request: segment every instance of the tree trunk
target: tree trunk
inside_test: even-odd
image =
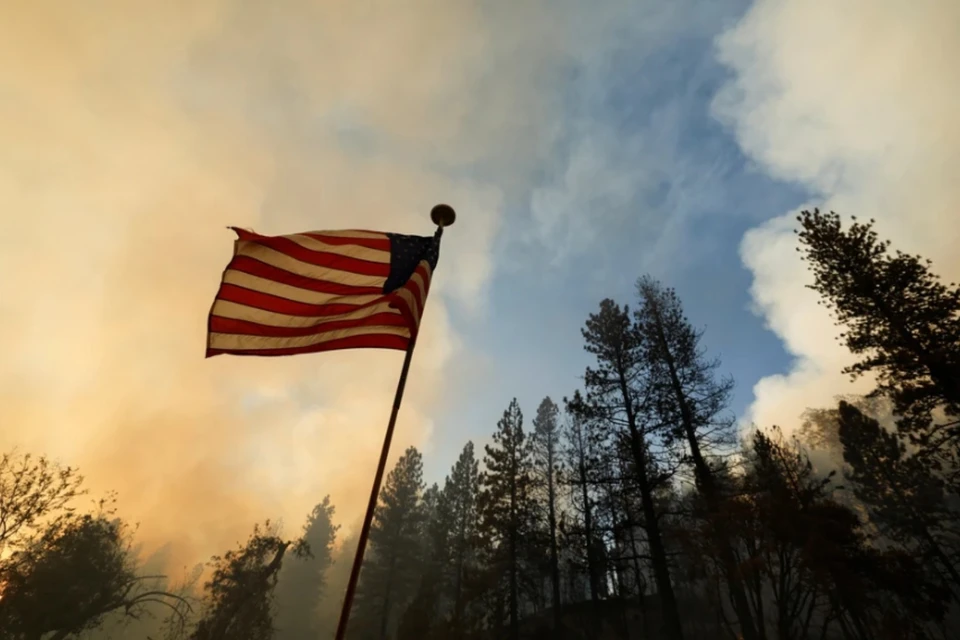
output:
[[[387,577],[386,586],[382,611],[380,634],[380,640],[386,640],[387,634],[392,586],[393,577],[396,558],[391,558],[391,562]]]
[[[456,571],[454,602],[454,608],[452,624],[456,638],[461,636],[461,621],[463,610],[463,577],[465,565],[465,550],[467,542],[466,535],[466,510],[464,509],[459,528],[459,547]]]
[[[511,480],[511,506],[510,510],[511,516],[509,544],[510,584],[509,602],[510,618],[510,640],[519,640],[519,608],[518,585],[518,539],[519,515],[517,511],[516,469],[514,471]]]
[[[730,538],[720,514],[721,502],[713,473],[706,462],[700,449],[692,412],[678,376],[674,360],[664,336],[659,310],[656,310],[656,327],[660,344],[668,369],[672,388],[680,409],[682,425],[694,464],[696,479],[706,498],[709,512],[720,517],[715,521],[716,526],[711,528],[715,533],[715,540],[728,581],[728,585],[744,640],[761,640],[762,636],[755,625],[737,562],[730,544]]]
[[[559,563],[557,537],[557,529],[555,507],[555,495],[552,448],[548,457],[550,468],[548,479],[549,517],[551,557],[552,603],[553,607],[554,631],[555,637],[560,637],[562,621],[560,585]]]
[[[636,468],[644,517],[644,525],[647,535],[657,588],[661,604],[665,634],[669,640],[683,640],[683,633],[678,608],[671,580],[670,573],[655,507],[653,492],[647,476],[647,462],[645,452],[645,444],[638,428],[632,399],[628,391],[625,375],[621,369],[618,373],[625,407],[630,435],[630,442]]]
[[[598,615],[599,604],[596,560],[593,553],[593,540],[592,513],[589,500],[586,466],[583,450],[584,446],[582,432],[577,431],[579,440],[577,444],[579,452],[578,471],[584,509],[584,525],[586,540],[586,555],[590,596],[594,614]]]

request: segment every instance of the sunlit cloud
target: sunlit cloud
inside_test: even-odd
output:
[[[955,28],[960,22],[960,4],[946,0],[901,3],[758,0],[742,20],[718,39],[719,56],[735,74],[715,101],[715,113],[733,129],[743,150],[773,177],[803,185],[810,193],[809,205],[876,220],[878,234],[893,241],[896,248],[933,259],[934,269],[949,281],[960,275],[960,215],[960,118],[960,78],[955,69],[960,50]],[[830,405],[835,395],[867,391],[869,380],[853,384],[839,372],[851,358],[834,338],[839,332],[813,292],[803,287],[812,281],[795,250],[793,211],[748,232],[740,248],[744,263],[754,274],[752,293],[758,311],[796,359],[790,372],[760,380],[755,387],[755,400],[747,419],[763,425],[778,424],[795,428],[805,408]]]

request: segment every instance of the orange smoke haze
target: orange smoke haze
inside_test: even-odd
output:
[[[529,169],[537,132],[524,133],[515,109],[538,109],[535,72],[550,49],[549,23],[537,48],[490,85],[486,59],[500,59],[522,40],[518,29],[490,37],[496,26],[466,2],[427,1],[406,12],[395,3],[269,2],[71,3],[15,0],[5,4],[0,25],[0,359],[0,447],[49,455],[81,469],[94,493],[116,489],[122,516],[141,525],[139,535],[147,550],[172,542],[172,564],[193,563],[245,537],[255,520],[283,518],[293,533],[313,505],[330,492],[340,521],[349,525],[362,514],[402,358],[398,352],[357,351],[277,359],[203,358],[206,315],[232,248],[231,224],[273,234],[319,229],[361,228],[430,234],[429,207],[441,201],[457,206],[459,223],[447,234],[393,447],[394,459],[409,443],[427,447],[445,388],[444,370],[457,357],[460,369],[470,362],[447,318],[450,300],[476,312],[490,272],[491,243],[500,223],[501,191],[464,180],[456,181],[431,168],[431,161],[462,162],[515,148],[510,169],[514,178]],[[363,130],[388,152],[365,153]]]

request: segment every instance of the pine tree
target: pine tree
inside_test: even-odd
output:
[[[432,636],[435,628],[439,628],[440,614],[446,607],[446,598],[442,587],[443,575],[447,563],[448,543],[448,534],[450,529],[449,514],[445,498],[435,483],[424,491],[421,504],[422,514],[420,536],[420,577],[415,596],[401,617],[397,635],[398,640],[423,640]]]
[[[422,458],[417,448],[409,447],[388,474],[381,492],[370,530],[370,556],[365,561],[358,590],[354,616],[358,635],[384,640],[395,623],[399,613],[403,611],[415,593],[421,576],[421,538],[423,517],[421,501],[423,491]]]
[[[470,575],[476,571],[476,552],[479,515],[477,502],[479,489],[479,467],[472,442],[468,441],[446,479],[443,490],[443,500],[448,513],[450,528],[447,533],[448,547],[446,575],[444,585],[451,590],[452,614],[450,625],[451,638],[460,638],[464,632],[464,612],[467,602],[467,587]]]
[[[663,286],[649,277],[643,277],[636,283],[641,305],[635,316],[642,346],[642,365],[648,377],[649,399],[660,422],[667,427],[668,441],[678,440],[684,443],[693,468],[696,481],[704,496],[710,514],[719,514],[723,505],[723,496],[713,468],[707,458],[708,452],[735,443],[733,419],[724,415],[733,386],[732,378],[718,379],[715,373],[720,361],[707,359],[700,345],[702,332],[695,330],[685,316],[679,299],[674,290]],[[729,533],[722,530],[723,518],[718,518],[713,521],[722,527],[716,533],[716,546],[727,574],[728,586],[745,640],[759,640],[761,633],[753,618],[740,570],[729,541]]]
[[[599,542],[595,525],[595,500],[592,494],[593,481],[597,471],[596,445],[593,436],[598,430],[585,426],[585,418],[578,413],[578,408],[585,407],[585,400],[578,390],[571,399],[564,398],[568,416],[564,436],[565,447],[563,451],[564,465],[567,471],[565,482],[570,488],[570,502],[576,513],[574,521],[568,529],[561,519],[561,529],[565,531],[565,537],[579,540],[588,581],[590,599],[596,616],[604,583],[601,555],[596,552]]]
[[[754,520],[740,530],[747,533],[749,553],[754,560],[746,583],[753,587],[758,603],[764,596],[764,587],[768,589],[772,602],[767,615],[775,620],[779,638],[808,638],[813,617],[823,600],[810,553],[811,541],[823,524],[818,518],[820,504],[827,504],[830,479],[816,476],[812,464],[796,439],[787,444],[778,428],[774,428],[772,437],[760,431],[755,432],[747,458],[746,472],[742,480],[743,495],[750,498],[740,501],[742,508],[737,513],[748,512]]]
[[[279,575],[277,587],[276,636],[277,640],[298,640],[315,638],[319,634],[317,609],[326,583],[325,575],[332,562],[333,547],[339,527],[332,522],[335,509],[327,495],[323,501],[315,506],[303,527],[303,539],[307,545],[308,553],[301,558],[293,558],[284,563]]]
[[[848,467],[846,475],[857,498],[870,508],[872,515],[884,534],[906,546],[910,552],[929,558],[952,581],[954,593],[960,602],[960,532],[957,528],[956,515],[947,508],[942,482],[932,475],[921,456],[907,454],[907,448],[897,435],[882,428],[878,421],[868,417],[851,404],[842,401],[839,406],[839,433],[843,448],[843,457]]]
[[[646,384],[644,367],[644,353],[642,336],[627,307],[620,308],[612,299],[601,301],[599,312],[590,315],[582,332],[586,351],[596,357],[596,368],[587,368],[584,378],[586,396],[582,404],[573,408],[579,415],[595,424],[611,430],[615,437],[610,442],[624,441],[631,453],[636,487],[640,494],[644,527],[661,604],[666,638],[679,640],[683,633],[660,524],[655,495],[658,479],[650,477],[652,451],[650,437],[651,426],[646,423],[641,409],[645,403]]]
[[[557,516],[557,479],[560,461],[560,442],[559,409],[548,396],[541,403],[533,422],[534,430],[531,439],[533,462],[542,499],[546,506],[546,523],[548,539],[554,632],[557,637],[561,632],[561,606]]]
[[[808,286],[821,296],[845,331],[841,336],[850,352],[862,358],[844,371],[855,378],[867,373],[876,374],[878,382],[877,392],[887,395],[894,401],[896,412],[902,416],[900,428],[922,446],[938,448],[949,443],[954,449],[960,448],[960,433],[956,421],[950,426],[930,427],[934,409],[943,408],[949,416],[960,416],[960,289],[954,284],[944,286],[930,270],[930,261],[897,251],[891,256],[889,241],[881,241],[873,229],[874,220],[865,224],[856,221],[846,230],[836,213],[823,214],[816,210],[800,214],[799,248],[814,277],[814,284]]]
[[[276,534],[275,530],[268,521],[262,529],[257,525],[247,543],[236,550],[229,551],[221,557],[215,557],[212,562],[213,574],[205,586],[207,604],[205,613],[191,636],[191,640],[269,640],[273,634],[272,600],[278,574],[287,551],[292,545],[296,555],[303,556],[306,552],[306,544],[301,540],[294,542],[281,540]]]
[[[533,482],[531,452],[523,428],[523,417],[518,402],[514,398],[498,423],[498,429],[493,438],[494,444],[485,446],[485,470],[480,476],[481,493],[480,498],[481,517],[486,536],[492,546],[494,564],[493,575],[507,578],[509,633],[510,640],[519,640],[519,631],[521,572],[524,559],[524,537],[530,529],[530,515],[532,511],[531,487]]]
[[[698,483],[707,492],[715,492],[714,471],[706,460],[709,450],[734,445],[736,436],[732,418],[725,414],[734,384],[731,378],[718,379],[715,373],[720,361],[707,359],[700,344],[702,331],[695,330],[683,313],[682,305],[675,291],[645,276],[638,281],[637,287],[641,305],[634,315],[643,340],[644,365],[648,378],[650,397],[658,416],[668,428],[669,439],[684,442]]]

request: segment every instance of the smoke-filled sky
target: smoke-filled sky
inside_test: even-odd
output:
[[[123,516],[141,523],[139,535],[148,547],[170,542],[177,561],[194,562],[244,537],[255,520],[283,517],[291,531],[327,492],[348,527],[362,514],[402,354],[358,351],[272,359],[203,358],[206,315],[232,247],[231,224],[270,234],[351,227],[428,234],[430,206],[448,201],[460,214],[444,241],[394,445],[394,459],[411,443],[425,450],[428,481],[441,481],[466,439],[484,442],[513,395],[530,416],[544,394],[559,399],[575,389],[584,364],[578,329],[603,296],[630,301],[635,277],[648,272],[677,288],[710,349],[739,382],[733,410],[746,421],[792,426],[807,406],[822,406],[852,387],[838,372],[844,362],[829,319],[816,305],[793,247],[792,216],[805,205],[876,218],[879,231],[905,250],[924,253],[946,278],[960,276],[960,74],[960,5],[952,0],[720,0],[410,0],[402,2],[315,0],[118,1],[8,0],[0,5],[0,433],[0,447],[48,454],[84,470],[93,491],[116,489]]]

